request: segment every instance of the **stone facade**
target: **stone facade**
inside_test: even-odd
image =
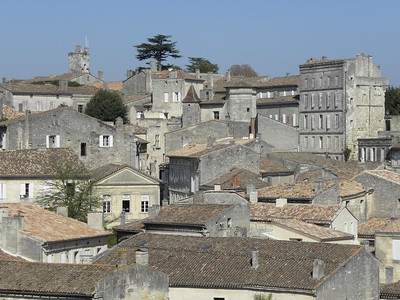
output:
[[[361,54],[354,59],[329,60],[325,57],[320,60],[310,59],[306,64],[300,65],[300,103],[299,107],[300,143],[300,151],[311,152],[332,157],[340,160],[344,159],[343,151],[347,148],[351,149],[350,159],[357,159],[358,153],[357,139],[362,138],[370,138],[377,137],[377,132],[384,129],[384,109],[384,96],[388,81],[380,76],[380,68],[372,63],[372,57]]]
[[[11,120],[0,123],[1,131],[6,137],[6,149],[10,150],[40,148],[55,148],[59,147],[68,148],[72,148],[87,168],[93,168],[101,166],[105,162],[121,164],[127,164],[136,168],[140,159],[140,153],[137,152],[137,138],[124,133],[123,129],[122,120],[117,121],[117,125],[113,126],[83,114],[77,112],[70,108],[62,107],[40,114],[31,114],[28,111],[24,118]]]
[[[90,56],[88,47],[85,47],[83,51],[82,50],[81,46],[76,46],[75,51],[76,52],[70,52],[68,55],[68,72],[71,73],[89,73],[90,71]]]

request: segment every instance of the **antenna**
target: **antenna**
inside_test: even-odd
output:
[[[89,37],[85,36],[85,47],[88,48],[89,47],[89,43],[88,38]]]

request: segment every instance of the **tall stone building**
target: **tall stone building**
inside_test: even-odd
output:
[[[82,50],[81,46],[77,45],[75,49],[75,52],[70,52],[68,55],[68,73],[90,73],[89,63],[90,59],[90,56],[88,47],[85,47],[83,51]]]
[[[372,57],[362,54],[358,54],[354,59],[346,59],[330,60],[326,57],[322,57],[322,60],[310,59],[304,64],[300,66],[300,101],[299,105],[300,127],[300,151],[324,155],[340,160],[344,159],[344,151],[347,147],[350,151],[350,159],[356,159],[358,154],[358,145],[357,140],[361,138],[370,138],[377,137],[378,131],[384,130],[384,119],[385,111],[384,100],[385,90],[388,85],[388,80],[381,77],[380,67],[372,63]]]

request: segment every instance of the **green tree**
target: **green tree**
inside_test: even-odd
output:
[[[258,294],[254,294],[253,299],[254,300],[272,300],[272,294],[270,294],[267,296],[262,294],[256,293]]]
[[[391,115],[400,115],[400,88],[391,86],[386,90],[385,97],[385,111]]]
[[[137,50],[138,54],[136,56],[140,61],[150,59],[155,59],[160,69],[162,68],[162,64],[168,57],[177,58],[182,57],[179,54],[180,51],[176,49],[176,42],[172,42],[169,38],[172,36],[158,34],[153,37],[147,39],[149,43],[144,43],[134,46]]]
[[[199,69],[201,73],[206,73],[210,72],[214,73],[218,73],[219,69],[218,65],[217,64],[213,64],[208,60],[203,58],[197,57],[189,57],[189,63],[190,64],[186,65],[186,70],[189,72],[195,72],[197,68],[198,69]]]
[[[90,178],[86,169],[82,167],[67,165],[57,167],[56,179],[45,183],[46,187],[42,190],[42,194],[36,202],[41,206],[52,211],[56,211],[57,207],[65,206],[68,207],[68,216],[83,222],[87,222],[87,215],[92,209],[101,207],[101,202],[99,197],[93,197],[94,185]]]
[[[115,121],[119,116],[123,119],[125,124],[127,121],[127,114],[128,110],[122,99],[120,95],[117,91],[112,91],[108,90],[100,89],[91,99],[88,103],[85,109],[85,114],[93,117],[103,121]]]
[[[229,70],[232,76],[254,77],[260,76],[258,74],[250,65],[246,64],[239,65],[235,64],[230,67]]]

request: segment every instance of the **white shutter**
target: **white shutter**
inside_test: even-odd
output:
[[[23,184],[20,184],[20,195],[25,195],[25,183],[21,183]]]
[[[104,147],[103,142],[103,135],[100,135],[99,138],[99,147]]]
[[[109,137],[109,147],[113,147],[113,137],[111,134]]]
[[[33,198],[33,183],[29,183],[29,198]]]
[[[392,259],[395,260],[400,260],[400,240],[393,239],[392,242],[392,257],[393,255]]]
[[[6,149],[6,133],[3,133],[2,139],[2,143],[1,147],[2,149]]]
[[[60,136],[58,135],[56,135],[56,140],[55,141],[57,149],[58,148],[60,147]]]
[[[50,144],[49,146],[49,135],[46,135],[46,148],[49,148]]]
[[[6,199],[6,185],[7,184],[3,183],[0,185],[1,187],[1,196],[0,196],[2,199]]]

